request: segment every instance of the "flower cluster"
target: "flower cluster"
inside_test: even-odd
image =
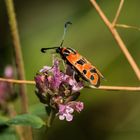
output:
[[[14,100],[17,96],[17,95],[13,90],[13,85],[11,83],[1,82],[0,83],[0,107],[2,111],[6,113],[7,109],[7,103]],[[14,74],[13,73],[13,67],[9,65],[5,67],[4,73],[4,77],[7,78],[13,78]]]
[[[78,79],[78,81],[75,77],[74,73],[69,71],[72,71],[72,69],[69,65],[69,68],[68,66],[66,72],[62,72],[60,69],[60,64],[59,60],[55,59],[52,67],[46,66],[45,66],[37,73],[35,77],[36,87],[36,94],[40,100],[40,102],[44,103],[46,106],[54,110],[55,110],[57,116],[59,116],[59,119],[62,120],[67,119],[65,120],[70,121],[73,119],[73,115],[74,111],[80,112],[83,108],[84,107],[83,103],[79,101],[75,101],[78,97],[80,94],[80,92],[79,92],[84,86],[83,82]]]
[[[84,106],[83,102],[78,101],[80,102],[72,101],[74,102],[70,102],[65,105],[63,104],[59,104],[59,112],[56,114],[59,115],[59,119],[62,120],[64,120],[66,118],[67,121],[72,121],[73,117],[72,112],[73,114],[74,110],[78,112],[83,111],[81,110],[85,107]]]

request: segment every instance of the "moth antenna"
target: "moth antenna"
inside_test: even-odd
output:
[[[43,53],[47,53],[45,52],[50,49],[55,49],[60,47],[51,47],[49,48],[41,48],[41,52]]]
[[[41,48],[41,52],[44,53],[46,53],[46,48]]]
[[[69,25],[73,24],[69,21],[67,21],[64,25],[64,30],[61,43],[61,45],[60,43],[61,48],[64,42],[65,37],[68,25]]]
[[[68,25],[69,25],[73,24],[69,21],[67,21],[64,25],[64,33],[63,34],[61,43],[59,47],[53,47],[49,48],[51,47],[47,48],[41,48],[41,52],[43,53],[47,53],[45,52],[50,49],[55,49],[61,47],[62,47],[62,46],[64,42],[64,40],[66,33]]]

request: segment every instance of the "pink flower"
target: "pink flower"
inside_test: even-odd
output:
[[[1,80],[0,85],[0,107],[1,111],[5,114],[6,113],[8,113],[7,110],[8,109],[7,106],[8,103],[13,101],[17,98],[17,94],[14,90],[13,88],[13,84],[6,82],[2,82]],[[13,78],[14,74],[13,76],[13,67],[9,65],[5,67],[4,73],[3,77],[8,78]]]
[[[59,112],[56,114],[58,115],[60,120],[62,120],[66,119],[66,121],[72,121],[73,119],[73,115],[74,111],[76,111],[80,113],[83,109],[84,107],[83,102],[79,102],[73,101],[71,102],[70,102],[67,104],[59,104],[58,109],[59,107]]]
[[[59,112],[55,115],[58,115],[60,120],[62,120],[66,119],[66,121],[72,121],[73,119],[73,115],[74,111],[79,112],[81,112],[84,107],[83,103],[81,102],[76,102],[75,100],[79,97],[80,93],[79,91],[84,87],[84,86],[83,82],[75,78],[77,76],[78,79],[78,76],[79,75],[74,76],[74,70],[69,65],[65,73],[61,70],[60,69],[59,62],[60,64],[59,60],[55,59],[53,62],[53,67],[45,66],[40,71],[35,77],[36,87],[36,92],[35,92],[39,99],[42,103],[47,105],[49,109],[53,109],[57,112]]]
[[[45,66],[38,72],[45,72],[51,70],[51,67],[49,66]]]
[[[46,76],[44,75],[39,75],[39,74],[35,77],[36,85],[36,86],[40,93],[42,93],[46,92],[49,86],[48,83],[48,79],[44,77]]]
[[[75,92],[80,90],[84,87],[83,82],[78,82],[74,79],[70,77],[69,79],[68,77],[68,83],[72,86],[72,90],[75,91]]]
[[[7,66],[6,67],[4,71],[4,74],[6,78],[13,78],[13,67],[9,65]]]
[[[82,81],[78,82],[72,77],[74,76],[70,76],[66,74],[68,73],[61,72],[59,68],[59,62],[58,60],[54,60],[54,63],[52,67],[48,66],[44,66],[42,70],[41,68],[39,75],[38,73],[35,78],[36,83],[36,87],[41,91],[43,92],[46,91],[46,87],[47,88],[54,91],[59,91],[60,87],[62,84],[63,83],[69,84],[71,87],[72,92],[76,92],[81,90],[84,86]],[[67,68],[71,69],[70,67]],[[44,91],[43,89],[44,87]]]
[[[81,101],[77,102],[76,101],[75,109],[77,112],[81,112],[83,110],[84,106],[83,102],[79,102]]]
[[[62,120],[64,120],[66,118],[67,121],[72,121],[73,117],[72,113],[74,112],[74,109],[67,105],[65,105],[59,104],[59,111],[57,115],[59,115],[59,119]]]

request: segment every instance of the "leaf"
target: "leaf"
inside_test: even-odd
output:
[[[9,128],[4,131],[0,133],[0,140],[19,140],[18,136],[17,135],[13,129]]]
[[[23,115],[18,115],[15,117],[11,119],[6,122],[8,125],[19,125],[30,126],[34,128],[41,128],[44,124],[45,126],[45,122],[39,117],[35,115],[29,114],[21,114]]]
[[[8,119],[8,118],[4,116],[0,116],[0,134],[6,130],[9,126],[6,124],[6,122]]]
[[[15,130],[13,128],[9,128],[8,124],[6,123],[9,118],[8,118],[4,116],[0,116],[0,140],[10,140],[8,139],[13,140],[19,140],[19,139],[16,133],[15,134]]]

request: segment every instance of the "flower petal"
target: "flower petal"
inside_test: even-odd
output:
[[[49,66],[45,66],[38,72],[42,72],[40,73],[48,71],[52,69],[53,68]]]
[[[9,65],[7,66],[6,67],[4,73],[5,77],[10,78],[12,78],[14,75],[13,67]]]
[[[73,113],[74,111],[75,110],[71,107],[67,105],[66,107],[66,111],[64,112],[69,113]]]
[[[65,116],[63,115],[59,115],[59,119],[62,120],[66,119],[65,118]]]
[[[82,102],[77,102],[75,108],[75,109],[77,112],[81,112],[82,111],[84,107],[84,103]]]
[[[66,106],[61,104],[59,104],[59,113],[63,114],[65,112]]]
[[[65,116],[67,121],[72,121],[73,119],[73,115],[68,113],[66,116]]]

